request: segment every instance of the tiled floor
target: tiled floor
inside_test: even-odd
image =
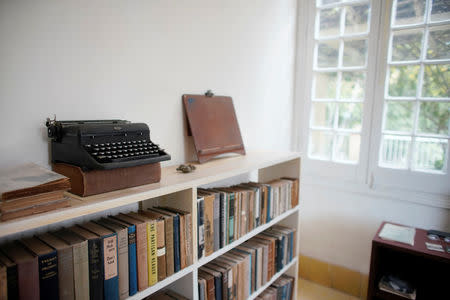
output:
[[[322,286],[318,284],[299,278],[299,292],[298,290],[299,300],[359,300],[359,298],[352,296],[346,294],[327,287]]]

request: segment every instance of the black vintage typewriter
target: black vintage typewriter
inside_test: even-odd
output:
[[[66,163],[76,165],[86,170],[97,169],[111,169],[135,166],[163,161],[170,160],[170,155],[150,140],[150,131],[148,126],[143,123],[133,123],[123,120],[92,120],[70,121],[59,121],[47,119],[46,125],[48,128],[48,137],[52,139],[51,143],[52,153],[52,162],[57,163]]]

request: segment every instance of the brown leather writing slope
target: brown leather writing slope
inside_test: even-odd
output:
[[[193,137],[198,159],[201,164],[220,154],[227,153],[234,153],[245,154],[245,150],[231,97],[221,96],[187,95],[183,95],[182,98],[187,117],[189,130]]]

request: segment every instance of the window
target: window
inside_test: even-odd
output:
[[[450,7],[449,0],[315,0],[302,5],[301,9],[308,11],[300,19],[300,25],[305,27],[305,45],[300,51],[297,88],[301,89],[304,126],[299,142],[301,148],[307,155],[305,161],[306,172],[337,178],[351,179],[377,185],[446,195],[450,195],[449,156],[450,126]]]
[[[338,1],[323,0],[317,2],[315,33],[312,103],[310,118],[309,156],[316,159],[327,160],[344,163],[358,163],[360,150],[362,122],[363,102],[365,98],[365,88],[367,68],[368,36],[370,29],[370,1],[359,1],[355,3],[342,3]]]
[[[399,0],[394,2],[391,20],[389,49],[387,61],[388,66],[386,74],[383,127],[379,158],[379,165],[383,167],[405,169],[422,172],[447,173],[447,162],[448,142],[450,135],[449,127],[450,115],[450,20],[449,2],[441,0],[428,1],[418,0]]]

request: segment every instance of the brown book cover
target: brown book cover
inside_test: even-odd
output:
[[[68,244],[62,240],[48,233],[45,233],[35,236],[39,239],[57,251],[58,265],[58,273],[59,291],[59,295],[60,299],[64,299],[73,300],[75,296],[74,293],[74,283],[73,262],[73,258],[72,247]]]
[[[83,197],[131,187],[159,182],[161,178],[161,170],[160,163],[147,164],[138,166],[123,168],[119,168],[108,170],[99,170],[83,171],[80,167],[62,163],[56,163],[51,165],[55,172],[62,174],[70,178],[72,185],[70,192]]]
[[[187,211],[170,207],[164,207],[164,208],[185,216],[184,221],[185,219],[185,234],[186,244],[185,242],[186,248],[186,266],[188,266],[192,265],[193,261],[192,238],[192,220],[191,213]]]
[[[81,238],[74,233],[64,228],[59,230],[52,233],[54,235],[59,238],[63,240],[67,243],[72,246],[73,259],[74,287],[75,299],[89,299],[89,264],[88,245],[88,241]]]
[[[228,257],[233,257],[236,259],[240,260],[239,264],[241,268],[239,277],[240,279],[239,284],[241,285],[240,289],[241,295],[241,299],[246,299],[250,296],[249,289],[250,287],[249,276],[248,276],[251,272],[251,266],[250,261],[251,255],[240,252],[234,249],[224,255],[228,255]]]
[[[214,276],[210,274],[205,272],[201,269],[199,269],[198,274],[199,277],[205,279],[206,281],[207,291],[206,295],[208,300],[211,299],[215,299],[215,293]]]
[[[255,239],[265,240],[270,242],[270,244],[268,254],[268,279],[269,281],[276,272],[275,259],[276,250],[275,252],[275,246],[276,240],[275,238],[263,235],[260,234],[255,237]]]
[[[178,300],[187,300],[189,299],[173,291],[169,290],[168,290],[164,293],[167,295],[171,297],[171,299]]]
[[[141,291],[147,288],[149,283],[148,276],[148,268],[147,251],[148,247],[147,240],[147,226],[146,222],[132,218],[124,214],[120,214],[116,216],[112,216],[112,218],[131,224],[136,225],[136,238],[137,268],[138,286],[138,290]]]
[[[8,299],[7,288],[7,268],[1,261],[0,264],[0,300],[6,300]]]
[[[165,243],[165,247],[166,253],[165,257],[166,261],[166,276],[168,277],[174,274],[174,255],[173,232],[173,217],[169,215],[163,214],[162,213],[152,209],[153,208],[148,208],[146,212],[150,214],[152,217],[159,218],[164,218]]]
[[[128,247],[128,228],[124,225],[117,223],[105,218],[103,218],[94,222],[116,233],[118,242],[118,257],[119,291],[119,296],[120,300],[128,298],[129,294],[129,278]]]
[[[38,165],[32,163],[28,163],[13,168],[1,170],[0,173],[0,198],[2,201],[11,199],[27,197],[43,193],[51,192],[57,190],[66,190],[70,189],[70,183],[69,178],[56,173]]]
[[[282,177],[282,179],[288,180],[292,181],[292,194],[291,198],[292,202],[292,208],[296,207],[298,205],[299,201],[299,180],[298,178],[286,177]]]
[[[231,97],[221,96],[187,95],[183,95],[182,99],[188,123],[188,134],[193,136],[199,162],[202,163],[220,154],[232,152],[236,153],[245,154],[245,151],[232,99]]]
[[[208,256],[214,252],[214,229],[213,225],[214,209],[214,202],[215,196],[212,194],[200,193],[204,198],[204,218],[205,238],[204,236],[205,244],[205,256]]]
[[[7,298],[5,299],[18,299],[18,295],[17,268],[17,264],[8,257],[1,251],[0,252],[0,261],[6,268],[6,274]]]
[[[222,299],[231,299],[231,295],[232,282],[230,286],[228,283],[228,276],[231,271],[231,268],[217,264],[213,259],[213,261],[205,265],[205,267],[207,267],[213,270],[220,272],[222,275]]]
[[[39,300],[40,296],[39,282],[39,278],[38,257],[34,255],[17,242],[11,242],[13,243],[6,244],[2,246],[2,251],[13,261],[17,264],[17,270],[19,293],[19,300],[30,300],[34,299]]]
[[[9,200],[0,201],[0,209],[8,211],[21,209],[36,205],[61,199],[64,197],[65,190],[58,190],[25,197],[11,199]]]
[[[30,207],[18,209],[8,210],[1,210],[1,221],[5,221],[18,218],[27,216],[37,214],[54,210],[70,206],[70,201],[68,197],[64,197],[64,198],[54,201],[41,203]]]
[[[157,216],[153,212],[140,210],[139,213],[156,221],[157,241],[157,254],[158,276],[158,281],[164,280],[167,276],[166,265],[166,253],[165,230],[165,220],[161,215]]]

